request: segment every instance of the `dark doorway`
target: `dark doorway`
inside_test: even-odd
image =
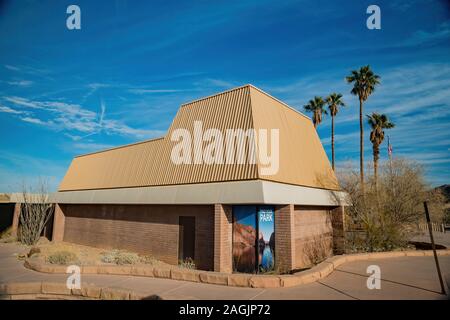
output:
[[[15,204],[13,203],[3,203],[1,204],[0,205],[0,232],[2,232],[12,226]]]
[[[195,217],[185,216],[180,216],[179,219],[179,260],[184,261],[189,258],[193,260],[195,259]]]

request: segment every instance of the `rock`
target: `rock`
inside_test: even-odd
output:
[[[154,276],[154,277],[159,278],[171,278],[171,270],[167,268],[154,268],[153,272]]]
[[[131,269],[131,274],[137,276],[143,276],[152,277],[154,276],[153,267],[147,266],[136,266]]]
[[[27,254],[23,253],[19,254],[18,253],[17,257],[19,260],[23,260],[27,258]]]
[[[200,281],[204,283],[214,284],[221,285],[228,285],[228,274],[223,274],[212,272],[204,272],[200,273]]]
[[[199,272],[194,270],[177,269],[173,269],[171,273],[171,279],[178,280],[190,281],[195,282],[199,282],[200,280],[199,276]]]
[[[0,286],[0,294],[8,294],[12,295],[21,294],[40,294],[42,285],[41,282],[32,282],[28,283],[11,283]]]
[[[45,237],[40,237],[36,244],[39,245],[45,245],[50,243],[50,241]]]
[[[249,280],[251,276],[250,275],[238,274],[232,274],[228,276],[228,284],[229,286],[244,287],[249,287]]]
[[[47,294],[69,295],[71,295],[71,289],[67,288],[66,282],[62,283],[53,283],[43,282],[42,285],[42,293]]]
[[[97,267],[97,273],[102,274],[124,275],[131,275],[132,266],[113,266],[101,265]]]
[[[281,282],[281,286],[284,287],[290,287],[297,286],[301,284],[303,284],[302,278],[300,276],[290,275],[282,275],[280,276]]]
[[[41,250],[37,247],[32,247],[29,252],[27,256],[29,257],[27,258],[29,258],[36,254],[40,254],[41,252]]]
[[[129,300],[130,298],[130,293],[127,291],[120,289],[108,288],[104,288],[101,290],[101,294],[100,298],[103,300]]]
[[[279,277],[277,276],[254,276],[250,278],[249,283],[252,288],[277,288],[281,286],[281,282]]]
[[[91,285],[82,285],[82,287],[80,290],[82,296],[90,298],[98,299],[100,298],[102,289],[99,287]],[[72,289],[72,291],[74,294],[78,294],[80,292],[76,289]]]
[[[91,266],[82,266],[81,269],[81,273],[84,274],[95,274],[99,273],[98,270],[98,266],[94,265],[89,265]]]

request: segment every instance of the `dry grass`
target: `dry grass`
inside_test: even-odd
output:
[[[36,245],[41,251],[36,257],[48,262],[50,260],[57,264],[59,260],[54,258],[61,256],[62,252],[76,257],[77,264],[82,265],[122,265],[126,264],[141,265],[163,266],[167,266],[167,264],[158,260],[153,257],[144,255],[140,255],[136,253],[117,249],[108,250],[81,245],[63,242],[57,242],[55,243],[42,241]],[[60,261],[63,262],[64,258]]]

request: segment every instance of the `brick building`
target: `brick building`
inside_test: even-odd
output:
[[[182,105],[164,137],[79,156],[74,158],[54,198],[57,204],[53,224],[53,239],[106,248],[120,248],[151,255],[174,265],[181,260],[192,258],[198,268],[223,272],[263,272],[276,268],[282,271],[298,269],[309,265],[318,248],[322,248],[326,255],[343,252],[343,196],[319,138],[309,118],[253,86],[247,85]],[[196,138],[200,131],[203,141],[183,146],[182,152],[177,153],[181,143],[193,142],[180,138],[187,134]],[[261,153],[263,136],[257,135],[265,130],[271,162]],[[207,147],[219,141],[232,142],[221,149]],[[256,136],[238,135],[242,133],[254,132]],[[278,156],[274,161],[274,149]],[[269,135],[276,130],[278,135]]]

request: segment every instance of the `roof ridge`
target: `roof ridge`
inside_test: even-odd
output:
[[[280,103],[284,106],[290,109],[300,115],[310,120],[311,120],[311,118],[300,111],[291,106],[279,99],[273,96],[261,89],[251,84],[246,85],[256,90],[263,94]]]
[[[118,146],[105,149],[82,154],[74,156],[74,158],[77,158],[95,154],[105,152],[114,150],[118,149],[132,146],[145,143],[163,139],[166,137],[164,136],[160,136],[162,137],[153,138],[135,142]]]
[[[300,111],[291,106],[279,99],[275,97],[261,89],[257,87],[252,84],[249,83],[244,85],[233,88],[213,94],[210,95],[205,97],[200,98],[181,104],[180,108],[197,102],[205,100],[225,94],[241,89],[248,87],[248,88],[252,88],[267,96],[300,115],[308,119],[309,120],[311,120],[311,118]]]
[[[244,85],[236,87],[223,91],[204,97],[193,100],[182,104],[181,105],[180,107],[184,107],[184,106],[193,104],[194,103],[208,99],[225,94],[241,89],[252,86],[251,84],[248,84]]]

